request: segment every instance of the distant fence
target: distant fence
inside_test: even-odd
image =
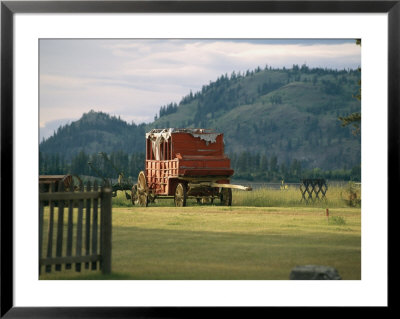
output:
[[[313,202],[317,200],[321,200],[325,198],[326,193],[328,189],[327,183],[326,183],[325,179],[304,179],[303,178],[301,186],[300,184],[300,189],[302,196],[302,200],[308,203],[309,202]]]
[[[82,183],[76,186],[72,185],[66,189],[63,182],[56,182],[51,184],[47,192],[40,186],[39,195],[39,275],[44,267],[45,272],[51,272],[54,265],[55,271],[61,271],[63,264],[66,269],[71,269],[74,263],[75,271],[81,272],[82,263],[86,269],[101,269],[103,274],[111,274],[111,245],[112,225],[111,216],[112,212],[111,195],[111,190],[108,186],[99,187],[95,182],[93,186],[89,183],[84,187]]]

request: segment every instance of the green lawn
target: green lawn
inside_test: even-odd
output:
[[[194,204],[185,208],[165,207],[113,207],[112,275],[102,276],[100,271],[83,270],[80,274],[71,269],[41,275],[39,279],[122,279],[145,280],[162,279],[166,280],[195,279],[206,280],[210,279],[223,280],[237,279],[250,280],[288,280],[291,269],[297,265],[315,264],[335,267],[343,280],[361,280],[361,208],[338,207],[330,209],[329,222],[322,207],[227,207],[207,205],[199,206]]]

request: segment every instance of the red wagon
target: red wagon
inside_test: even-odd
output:
[[[146,134],[146,151],[145,170],[139,173],[138,182],[132,189],[132,203],[144,206],[158,198],[174,198],[175,206],[185,206],[188,198],[196,198],[198,202],[211,202],[216,198],[220,200],[222,205],[232,205],[232,189],[252,190],[250,187],[230,184],[230,178],[234,172],[230,165],[230,160],[224,153],[223,134],[204,129],[169,129],[154,129]]]

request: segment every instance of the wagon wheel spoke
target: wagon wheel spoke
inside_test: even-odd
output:
[[[142,195],[144,194],[140,195],[139,194],[138,201],[139,205],[143,207],[147,207],[148,205],[148,201],[147,196],[146,194]]]

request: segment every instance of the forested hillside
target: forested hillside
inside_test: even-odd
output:
[[[178,103],[170,103],[161,107],[153,123],[136,125],[104,113],[92,111],[83,115],[80,120],[59,128],[55,134],[40,144],[41,172],[48,173],[58,171],[73,171],[91,175],[88,167],[83,168],[85,159],[95,160],[97,152],[105,152],[131,176],[135,176],[143,167],[144,133],[152,128],[177,128],[192,127],[211,128],[223,133],[227,152],[230,157],[237,176],[249,179],[274,180],[285,178],[296,180],[308,174],[323,174],[329,178],[346,178],[360,179],[360,136],[353,135],[350,127],[343,127],[337,117],[360,111],[360,102],[353,96],[358,93],[360,74],[359,70],[343,70],[311,69],[304,65],[300,67],[296,65],[289,69],[260,68],[240,74],[222,75],[215,81],[203,86],[199,92],[191,92]]]

